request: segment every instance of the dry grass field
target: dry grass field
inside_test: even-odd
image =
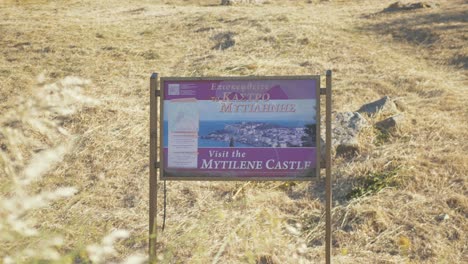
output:
[[[106,0],[0,0],[0,263],[104,263],[119,262],[134,254],[146,254],[148,226],[149,75],[157,71],[163,76],[222,76],[323,74],[328,68],[334,71],[334,112],[355,111],[362,105],[387,95],[397,100],[400,111],[405,115],[405,124],[390,133],[382,133],[370,126],[361,133],[359,153],[353,157],[334,157],[333,257],[336,263],[468,263],[468,198],[467,182],[468,160],[468,2],[464,0],[436,0],[431,8],[382,13],[394,0],[266,1],[261,4],[222,6],[215,0],[140,0],[128,1]],[[167,229],[158,237],[159,263],[324,263],[324,181],[311,183],[257,182],[167,182]],[[129,238],[116,240],[114,253],[105,259],[92,258],[89,245],[99,244],[106,235],[117,229],[129,230]],[[384,113],[366,119],[372,124],[388,116]],[[358,189],[367,195],[352,195]],[[161,194],[158,208],[163,208]]]

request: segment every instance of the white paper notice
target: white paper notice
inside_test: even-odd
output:
[[[167,111],[168,109],[168,168],[197,168],[198,162],[198,142],[199,120],[199,115],[197,101],[195,98],[186,98],[182,99],[174,99],[169,101]]]

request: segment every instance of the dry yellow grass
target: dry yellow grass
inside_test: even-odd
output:
[[[379,13],[393,1],[270,1],[266,4],[223,7],[215,5],[218,1],[157,1],[141,0],[128,2],[112,0],[100,1],[0,1],[0,115],[15,109],[22,99],[36,93],[37,75],[44,73],[48,84],[71,75],[91,80],[83,93],[101,102],[98,106],[86,107],[62,120],[60,126],[77,136],[75,146],[46,178],[32,188],[32,192],[64,186],[75,186],[79,192],[71,198],[56,202],[32,215],[45,233],[64,235],[65,245],[59,249],[70,256],[64,262],[83,254],[84,246],[97,242],[113,229],[126,229],[132,232],[131,238],[118,244],[119,259],[147,249],[149,77],[155,71],[164,76],[273,75],[323,74],[326,69],[334,70],[334,111],[353,111],[363,104],[386,95],[400,99],[408,123],[384,139],[371,128],[362,134],[362,151],[356,158],[335,158],[334,257],[337,263],[461,263],[467,261],[468,200],[467,196],[468,142],[468,93],[466,69],[467,1],[438,0],[438,8],[396,13]],[[324,183],[301,183],[286,185],[282,183],[190,182],[168,182],[168,226],[159,239],[160,263],[320,263],[324,256]],[[354,199],[345,197],[362,176],[389,171],[396,173],[397,184],[370,196]],[[216,50],[215,34],[233,33],[235,45],[225,50]],[[0,246],[0,258],[29,243],[40,243],[40,239]],[[30,139],[43,148],[57,145],[36,131],[30,131]],[[9,182],[2,174],[0,184],[1,194],[9,192]],[[373,124],[386,116],[381,115],[368,119]],[[18,149],[29,154],[30,145]]]

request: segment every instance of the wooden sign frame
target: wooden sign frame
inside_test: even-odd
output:
[[[269,181],[273,180],[280,181],[309,181],[319,179],[320,172],[320,168],[325,168],[326,203],[325,207],[326,215],[326,238],[325,236],[326,260],[327,264],[331,263],[331,253],[332,231],[331,220],[332,198],[331,155],[331,118],[332,84],[331,82],[332,74],[330,70],[326,72],[326,88],[320,88],[320,76],[277,76],[255,77],[208,77],[198,78],[170,77],[160,78],[161,82],[158,82],[158,73],[152,73],[150,80],[150,132],[149,179],[149,251],[150,263],[155,263],[157,254],[157,203],[158,195],[157,191],[158,179],[158,172],[161,180],[210,180],[233,181],[245,180],[248,181]],[[164,97],[163,90],[158,87],[164,87],[164,82],[171,81],[200,80],[297,80],[300,79],[316,79],[316,144],[317,152],[316,177],[297,177],[293,178],[275,177],[176,177],[165,177],[163,167],[163,154],[164,149],[162,117],[164,113],[163,103]],[[325,164],[321,163],[320,128],[320,95],[325,95],[326,99],[325,103],[326,107],[325,120],[326,127]]]

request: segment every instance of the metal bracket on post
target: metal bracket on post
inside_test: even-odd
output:
[[[159,116],[158,111],[159,109],[157,97],[160,96],[160,91],[158,88],[158,73],[152,73],[150,80],[150,138],[149,183],[149,263],[155,263],[157,255],[157,249],[156,251],[157,241],[157,173],[159,169],[159,163],[157,160],[158,138],[158,126]]]
[[[332,105],[332,71],[327,69],[326,76],[326,87],[325,89],[326,101],[326,155],[325,159],[326,169],[326,207],[325,206],[326,211],[326,264],[332,264],[332,198],[332,178],[331,171],[332,161],[331,157],[332,133],[332,123],[331,119]]]

